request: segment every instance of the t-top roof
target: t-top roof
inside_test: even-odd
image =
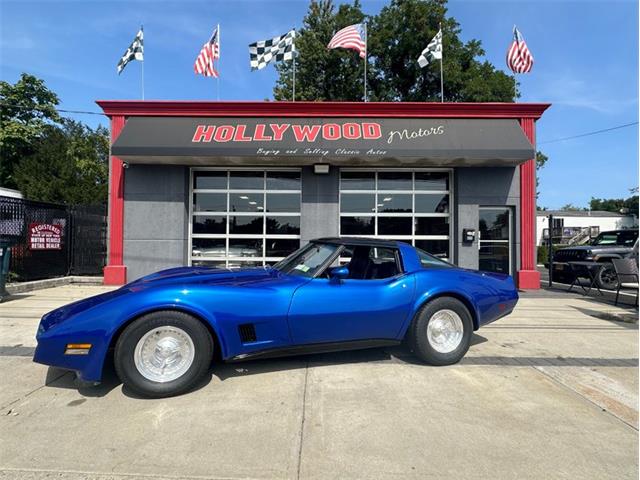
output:
[[[389,240],[377,238],[351,237],[326,237],[311,240],[312,243],[327,243],[337,245],[367,246],[380,247],[397,248],[399,242],[395,240]]]

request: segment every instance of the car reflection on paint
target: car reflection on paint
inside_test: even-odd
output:
[[[192,250],[192,257],[197,258],[219,258],[227,256],[225,248],[201,248]],[[230,257],[261,257],[262,253],[258,249],[252,248],[234,247],[230,247],[228,255]]]

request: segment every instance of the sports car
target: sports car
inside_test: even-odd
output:
[[[224,269],[205,267],[178,267],[146,276],[115,290],[61,307],[43,316],[38,328],[34,361],[47,365],[73,370],[83,382],[99,383],[111,359],[124,386],[145,397],[162,397],[176,395],[192,389],[207,372],[213,361],[235,361],[268,357],[395,345],[404,341],[420,360],[432,365],[448,365],[458,362],[468,350],[473,331],[510,313],[517,303],[518,294],[511,277],[501,274],[462,269],[400,241],[359,238],[325,238],[313,240],[277,264],[261,268]]]

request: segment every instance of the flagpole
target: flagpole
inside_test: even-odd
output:
[[[144,92],[144,49],[143,51],[143,57],[141,63],[141,81],[142,97],[143,102],[145,97]],[[143,25],[141,25],[141,30],[143,33]],[[143,43],[144,41],[144,32],[143,34]],[[144,48],[144,42],[143,44],[143,50]]]
[[[364,102],[367,102],[367,67],[368,45],[368,41],[367,24],[365,20],[364,25],[365,46],[364,67]]]
[[[514,69],[513,71],[513,75],[514,93],[514,100],[512,101],[516,102],[517,100],[517,84],[516,73]],[[514,24],[513,29],[514,40],[516,40],[517,42],[516,29],[516,24]]]
[[[217,101],[221,100],[220,99],[220,68],[221,46],[221,39],[220,24],[217,24],[218,46],[218,76],[216,77],[217,95]]]
[[[293,62],[292,69],[292,76],[293,74],[292,83],[292,90],[293,102],[295,102],[296,94],[296,52],[297,54],[295,47],[295,34],[294,32],[293,43],[293,49],[292,64]],[[295,28],[291,29],[295,32]]]
[[[514,103],[517,99],[516,94],[517,86],[516,73],[517,72],[513,71],[513,75],[514,91]],[[515,32],[516,32],[516,26],[514,23],[513,28],[513,33],[514,39],[517,39]]]
[[[441,48],[442,50],[440,54],[440,73],[441,93],[441,101],[443,104],[444,100],[443,78],[443,50],[444,42],[441,23],[439,23],[439,29],[441,37]]]

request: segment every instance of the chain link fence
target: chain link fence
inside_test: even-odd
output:
[[[8,245],[12,252],[9,273],[9,281],[25,281],[71,275],[101,275],[106,259],[106,206],[68,206],[0,196],[0,241]]]

